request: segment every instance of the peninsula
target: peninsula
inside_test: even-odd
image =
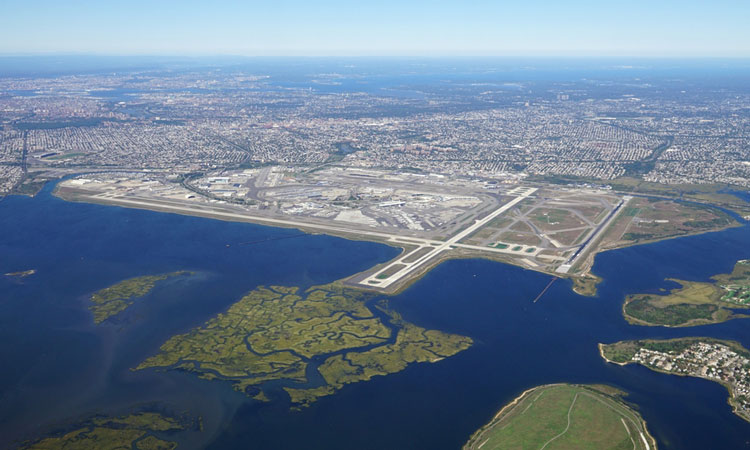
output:
[[[697,377],[717,382],[726,387],[730,394],[729,403],[733,406],[733,412],[745,420],[750,421],[750,352],[737,342],[704,337],[691,337],[668,340],[648,340],[624,341],[611,344],[599,344],[601,356],[608,362],[623,365],[635,363],[659,372],[675,375]]]
[[[627,321],[633,324],[652,326],[683,327],[723,322],[730,319],[750,317],[750,315],[738,311],[750,309],[750,260],[741,260],[736,263],[732,273],[714,275],[711,282],[704,282],[676,280],[681,286],[672,290],[666,295],[636,294],[627,297],[623,306],[623,313]]]

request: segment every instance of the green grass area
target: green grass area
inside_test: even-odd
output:
[[[554,223],[558,223],[563,221],[571,214],[566,211],[559,209],[544,209],[539,211],[545,211],[545,213],[540,212],[536,213],[532,216],[532,219],[537,222],[550,224]]]
[[[726,288],[726,294],[722,296],[721,300],[726,302],[735,303],[742,305],[748,305],[750,302],[750,285],[731,285]]]
[[[142,297],[149,293],[155,286],[159,282],[173,277],[190,274],[186,270],[172,273],[137,277],[125,280],[103,289],[92,294],[91,299],[92,303],[89,308],[92,312],[94,317],[94,322],[98,324],[122,312],[134,303],[135,299]]]
[[[465,445],[464,449],[479,450],[510,449],[647,449],[644,438],[652,449],[657,446],[646,430],[644,422],[640,415],[621,400],[621,392],[609,387],[560,384],[543,386],[529,390],[498,413],[491,422],[476,432]]]
[[[597,294],[597,286],[602,280],[600,277],[592,275],[585,276],[577,276],[572,279],[573,283],[573,290],[579,295],[592,297]]]
[[[526,253],[533,253],[536,249],[537,248],[531,247],[525,250]]]
[[[617,216],[607,228],[602,237],[599,245],[601,249],[616,248],[673,238],[694,234],[720,230],[739,225],[728,213],[717,208],[684,202],[680,202],[664,199],[633,197],[623,209],[622,213]]]
[[[691,326],[712,323],[717,323],[736,318],[748,317],[748,314],[736,313],[733,309],[750,308],[746,300],[750,297],[750,265],[745,261],[739,261],[731,273],[715,275],[712,282],[701,282],[678,280],[672,280],[682,284],[679,288],[671,290],[667,295],[637,294],[627,297],[623,309],[624,316],[629,322],[642,325],[661,326]]]
[[[85,153],[71,153],[67,154],[62,154],[44,158],[46,160],[60,160],[71,159],[79,156],[83,156],[87,154]]]
[[[385,270],[376,276],[376,279],[380,279],[380,280],[389,278],[393,275],[406,267],[406,265],[402,264],[393,264]],[[433,249],[429,249],[427,250],[431,250]]]
[[[412,263],[416,261],[435,249],[432,247],[422,247],[411,253],[403,259],[403,262],[408,263]]]
[[[501,249],[505,249],[509,248],[509,245],[507,244],[502,243],[498,243],[493,246],[496,248]]]
[[[652,240],[658,238],[659,236],[655,234],[651,233],[636,233],[628,232],[622,235],[622,239],[626,241],[639,241]]]
[[[625,341],[612,344],[599,344],[601,356],[610,362],[621,364],[626,364],[630,362],[640,348],[637,343],[638,341]]]
[[[500,234],[497,238],[499,241],[515,245],[536,246],[541,244],[542,240],[539,236],[532,232],[525,233],[525,232],[508,231]]]
[[[501,229],[509,225],[514,221],[510,218],[503,215],[501,215],[488,222],[485,226],[486,228]]]
[[[522,250],[522,246],[515,246],[510,250],[514,251],[518,251]]]
[[[99,417],[95,418],[66,430],[21,447],[26,450],[87,450],[116,449],[155,450],[171,450],[177,447],[177,443],[157,437],[154,433],[172,433],[191,428],[197,428],[196,424],[192,424],[185,418],[175,418],[152,412],[141,412],[122,417],[110,418]]]
[[[586,183],[605,184],[610,186],[616,191],[678,198],[712,204],[728,208],[740,214],[747,214],[750,209],[750,204],[730,194],[721,192],[727,189],[743,189],[741,187],[724,184],[664,184],[645,181],[639,178],[626,176],[611,180],[603,180],[585,177],[567,176],[531,176],[526,181],[539,181],[554,184]]]
[[[631,200],[631,206],[625,208],[623,217],[633,216],[634,220],[629,221],[628,232],[623,234],[622,239],[626,241],[648,241],[695,233],[722,229],[735,224],[734,219],[723,211],[699,205],[673,202],[673,201],[638,198]]]
[[[15,187],[13,191],[14,194],[34,196],[40,191],[49,180],[45,179],[38,180],[30,178],[25,180],[20,184]]]
[[[655,304],[659,304],[651,299],[655,298],[651,296],[642,296],[633,299],[626,304],[624,309],[627,316],[632,319],[636,319],[636,323],[641,322],[649,324],[655,324],[667,326],[678,326],[688,324],[695,321],[712,322],[715,313],[719,310],[718,306],[711,304],[690,304],[686,303],[676,304],[670,304],[655,306]]]
[[[159,352],[139,365],[137,369],[153,368],[185,370],[196,373],[202,378],[228,380],[237,389],[257,399],[265,399],[264,383],[274,380],[307,383],[306,371],[309,365],[317,365],[325,381],[325,385],[306,388],[286,388],[293,402],[299,406],[307,405],[323,395],[330,395],[348,383],[369,380],[372,376],[398,372],[415,362],[434,361],[462,351],[472,344],[471,338],[428,330],[406,322],[384,305],[379,308],[390,320],[380,319],[366,304],[372,295],[331,284],[312,288],[302,293],[295,287],[263,287],[253,290],[223,313],[185,334],[174,336],[162,345]]]

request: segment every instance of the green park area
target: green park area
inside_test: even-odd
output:
[[[537,449],[656,449],[656,443],[646,429],[645,423],[639,414],[621,400],[622,392],[609,386],[556,384],[536,387],[527,391],[502,409],[489,423],[473,434],[464,446],[464,450]]]
[[[191,272],[183,271],[178,271],[171,273],[137,277],[121,281],[113,285],[95,292],[91,297],[91,302],[90,309],[93,314],[95,323],[98,324],[120,313],[132,305],[136,299],[147,295],[155,286],[159,282],[170,278],[189,274]]]
[[[22,447],[26,450],[113,450],[117,449],[150,450],[172,450],[178,446],[175,442],[163,439],[164,435],[187,429],[188,425],[187,421],[183,419],[178,419],[151,412],[143,412],[115,418],[106,418],[98,417],[59,433]]]
[[[468,348],[472,343],[470,338],[422,328],[404,321],[383,303],[376,306],[377,315],[367,306],[372,295],[331,284],[312,288],[304,292],[295,287],[260,287],[249,293],[223,313],[185,334],[174,336],[161,346],[160,351],[140,364],[136,370],[150,368],[188,370],[205,379],[216,379],[230,381],[235,388],[259,400],[267,400],[262,384],[279,379],[290,386],[285,388],[295,406],[306,406],[319,397],[332,394],[346,384],[367,380],[375,376],[398,372],[415,362],[434,362]],[[316,365],[326,383],[309,387],[306,371],[310,364]]]
[[[682,286],[670,291],[667,295],[639,294],[628,296],[623,307],[624,316],[630,323],[651,326],[691,326],[721,322],[735,318],[750,317],[746,314],[738,313],[737,309],[750,309],[750,263],[746,260],[738,261],[731,273],[714,275],[711,282],[673,280]]]

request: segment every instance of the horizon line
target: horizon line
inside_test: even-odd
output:
[[[289,58],[310,59],[339,58],[372,59],[515,59],[606,59],[685,60],[750,60],[750,55],[692,55],[670,54],[606,54],[584,53],[561,54],[553,53],[534,53],[516,54],[512,53],[498,54],[481,53],[473,54],[456,54],[452,53],[436,54],[432,53],[392,54],[385,53],[361,54],[352,53],[332,54],[250,54],[218,52],[214,53],[146,52],[106,52],[72,51],[20,52],[0,52],[0,58],[17,57],[81,56],[100,57],[106,57],[191,58],[195,59],[202,58],[272,58],[285,59]]]

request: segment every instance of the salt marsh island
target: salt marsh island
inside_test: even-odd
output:
[[[418,362],[436,362],[466,349],[473,344],[470,338],[434,330],[428,330],[404,321],[382,301],[370,307],[374,295],[330,284],[311,288],[303,292],[296,287],[271,286],[254,289],[223,313],[187,333],[175,336],[162,345],[160,351],[140,364],[137,369],[157,368],[165,370],[184,370],[198,374],[200,378],[230,381],[235,388],[258,400],[268,400],[265,384],[279,379],[295,407],[306,406],[320,397],[332,394],[346,384],[369,380],[373,377],[402,371],[410,364]],[[322,378],[319,382],[311,380],[309,375],[317,369]]]

